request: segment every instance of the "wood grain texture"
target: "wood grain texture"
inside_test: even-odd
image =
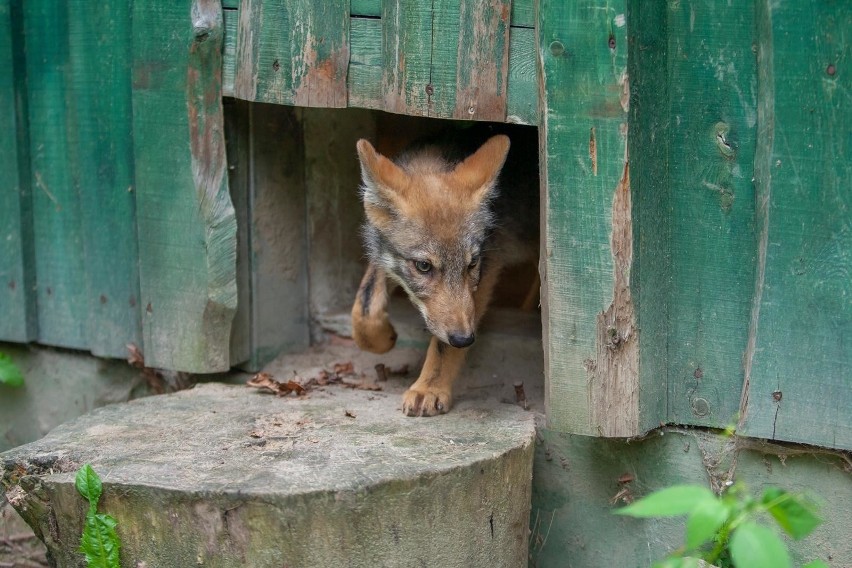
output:
[[[26,342],[34,340],[37,334],[37,319],[35,289],[35,266],[29,156],[22,16],[20,3],[10,0],[0,0],[0,340]]]
[[[507,91],[507,111],[506,122],[535,125],[539,123],[538,112],[537,47],[535,30],[531,28],[512,28],[510,32],[509,65],[509,73]]]
[[[348,74],[348,106],[353,107],[381,109],[383,105],[383,57],[381,40],[382,36],[382,21],[377,18],[366,18],[352,17],[350,25],[350,58]]]
[[[626,28],[615,23],[618,16],[624,14],[625,4],[593,1],[570,3],[544,0],[539,4],[538,25],[541,101],[541,168],[544,232],[542,242],[542,300],[546,378],[546,404],[549,422],[554,428],[605,436],[629,436],[639,434],[638,361],[639,337],[630,290],[632,259],[632,231],[628,224],[632,212],[619,193],[628,191],[626,122],[628,109]],[[598,357],[615,358],[613,366]],[[608,391],[630,396],[609,396]]]
[[[781,5],[757,2],[758,96],[759,142],[755,158],[755,182],[757,190],[756,275],[750,333],[750,349],[745,353],[748,385],[745,399],[743,429],[749,435],[850,449],[852,445],[852,423],[849,411],[852,401],[852,218],[849,211],[852,204],[852,174],[849,95],[852,85],[848,71],[850,59],[849,31],[852,27],[852,8],[846,3],[805,2]]]
[[[230,97],[234,97],[235,64],[236,54],[237,36],[239,21],[239,9],[223,9],[224,38],[223,57],[223,86],[222,88],[223,96]]]
[[[82,245],[76,254],[85,261],[85,334],[88,349],[95,355],[120,358],[127,357],[127,344],[141,344],[141,329],[132,132],[130,10],[126,2],[119,0],[100,2],[96,10],[90,10],[87,2],[73,0],[67,3],[71,14],[88,13],[87,18],[71,17],[68,22],[69,54],[68,101],[67,108],[73,119],[73,127],[66,131],[73,184],[78,194],[81,218]]]
[[[429,91],[435,92],[431,77],[432,45],[432,23],[433,15],[431,3],[426,3],[416,0],[390,0],[382,3],[382,17],[383,107],[386,111],[421,116],[429,116],[429,111],[432,101]]]
[[[668,346],[669,422],[723,427],[737,420],[743,376],[742,354],[746,346],[755,266],[753,162],[758,131],[756,108],[756,63],[753,51],[754,13],[752,6],[687,1],[669,5],[667,13],[668,54],[667,59],[668,94],[667,127],[656,132],[659,144],[668,145],[668,166],[670,239],[666,242],[672,260],[667,274],[670,279]]]
[[[509,24],[511,1],[505,0],[486,3],[464,0],[459,3],[459,31],[458,35],[454,119],[506,121],[507,87],[509,77]],[[444,36],[438,35],[438,45],[444,44]],[[446,43],[452,47],[453,43],[447,36]],[[435,31],[444,31],[442,27]]]
[[[235,58],[235,73],[234,96],[247,100],[304,106],[331,107],[345,107],[347,102],[346,81],[349,58],[349,4],[341,0],[311,2],[307,0],[243,0],[241,4]]]
[[[74,144],[73,134],[76,129],[76,118],[72,107],[69,38],[69,6],[48,1],[36,0],[23,5],[23,25],[25,41],[31,174],[33,196],[34,242],[39,341],[45,344],[80,349],[88,348],[87,332],[88,302],[84,234],[78,189],[74,172],[78,149]]]
[[[236,220],[228,192],[221,96],[223,27],[220,2],[208,0],[167,4],[145,0],[133,3],[133,101],[140,267],[145,356],[147,365],[191,372],[211,372],[229,368],[229,337],[236,304],[235,262],[236,250]]]
[[[642,347],[639,354],[640,387],[639,392],[640,417],[645,418],[642,428],[654,427],[653,420],[664,421],[668,415],[669,341],[672,260],[671,256],[672,220],[670,213],[673,188],[670,179],[669,157],[670,149],[669,133],[673,125],[669,111],[668,36],[668,4],[631,0],[628,4],[628,25],[630,37],[628,52],[628,74],[631,88],[629,113],[630,129],[628,140],[634,219],[634,265],[631,272],[631,289],[636,306],[637,323],[642,335]]]

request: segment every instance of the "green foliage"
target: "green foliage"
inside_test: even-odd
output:
[[[676,485],[653,493],[615,512],[619,514],[638,518],[687,516],[685,545],[672,553],[668,558],[656,564],[654,568],[694,568],[699,566],[699,559],[722,566],[737,568],[784,568],[792,566],[786,546],[777,532],[756,521],[761,517],[773,518],[784,532],[794,539],[804,538],[821,523],[815,503],[803,496],[772,487],[767,488],[759,499],[755,499],[739,484],[735,484],[722,495],[717,496],[705,487],[694,485]],[[816,560],[807,564],[805,568],[828,568],[822,560]]]
[[[117,524],[114,518],[109,515],[97,513],[97,504],[102,492],[102,482],[90,464],[85,464],[76,474],[75,485],[79,493],[88,500],[89,504],[79,550],[84,554],[87,565],[91,568],[120,568],[119,558],[120,541],[115,530]]]
[[[10,356],[4,353],[0,353],[0,385],[4,385],[14,387],[21,387],[24,383],[24,378],[19,368],[15,365]]]

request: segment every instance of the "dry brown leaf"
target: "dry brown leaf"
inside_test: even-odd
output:
[[[356,416],[352,411],[346,410],[345,411],[345,416],[351,418],[356,418]]]
[[[345,376],[355,375],[354,366],[351,361],[340,363],[335,363],[333,367],[333,371],[335,375],[341,378]]]

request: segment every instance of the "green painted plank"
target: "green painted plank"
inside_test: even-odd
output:
[[[235,63],[236,54],[237,34],[239,19],[239,11],[235,9],[223,9],[224,33],[223,62],[223,96],[230,97],[234,95]]]
[[[532,29],[535,27],[535,9],[533,0],[511,0],[511,26]],[[381,17],[382,9],[382,0],[350,0],[350,13],[354,16],[362,16],[376,18]],[[509,4],[509,1],[502,4]]]
[[[466,42],[462,36],[470,34],[472,30],[465,30],[462,21],[462,13],[473,11],[472,3],[465,0],[433,0],[430,7],[431,17],[428,28],[420,32],[429,39],[428,53],[423,55],[416,52],[402,54],[406,66],[424,56],[429,67],[429,79],[428,83],[431,87],[431,94],[427,91],[428,117],[455,117],[459,93],[458,79],[462,69],[468,70],[468,76],[477,65],[477,61],[470,59],[466,61],[462,60],[462,54],[470,54],[474,47],[468,37]],[[485,3],[479,3],[480,8],[487,9]],[[425,88],[420,86],[421,91]]]
[[[760,135],[755,161],[755,184],[757,188],[757,271],[749,348],[744,357],[749,382],[744,430],[751,435],[852,449],[852,344],[852,216],[849,209],[852,204],[852,147],[850,99],[852,80],[849,73],[852,8],[848,3],[808,1],[780,5],[758,1],[758,120]]]
[[[391,112],[421,116],[429,116],[435,87],[432,83],[431,68],[433,14],[430,6],[416,0],[389,0],[382,3],[383,110]],[[441,89],[447,89],[448,85],[442,84]]]
[[[223,25],[219,1],[203,0],[163,3],[152,0],[137,0],[133,6],[133,115],[141,289],[143,316],[144,353],[147,365],[191,372],[211,372],[228,369],[231,322],[236,308],[236,220],[228,193],[221,88]]]
[[[375,18],[379,18],[381,16],[382,6],[381,0],[350,0],[350,14],[353,16],[363,16]]]
[[[848,536],[852,513],[852,485],[849,481],[849,457],[815,448],[794,448],[742,438],[732,443],[730,438],[701,431],[668,429],[642,440],[613,440],[567,435],[540,428],[535,451],[530,530],[530,568],[598,568],[603,567],[646,568],[684,544],[686,517],[638,519],[615,515],[612,511],[626,504],[624,499],[637,499],[659,489],[682,483],[697,484],[719,490],[729,478],[744,482],[751,493],[757,495],[770,486],[808,494],[821,504],[820,516],[825,520],[811,535],[800,541],[786,539],[795,567],[820,557],[832,567],[852,567],[852,540]]]
[[[22,13],[18,1],[0,0],[0,339],[23,342],[35,340],[37,332],[33,238],[32,199],[30,187],[29,149],[24,68]]]
[[[379,109],[383,108],[383,93],[382,86],[383,64],[381,38],[382,34],[382,20],[374,18],[366,18],[352,17],[350,24],[350,47],[351,53],[347,78],[348,100],[348,106]]]
[[[100,2],[94,10],[88,2],[73,0],[68,5],[70,14],[88,13],[86,18],[71,17],[68,22],[69,75],[67,85],[74,128],[67,131],[73,179],[79,195],[83,244],[76,254],[85,259],[86,295],[85,332],[89,349],[96,355],[123,358],[127,355],[127,344],[141,345],[137,237],[135,218],[131,96],[130,8],[123,0]]]
[[[534,28],[512,28],[510,32],[509,63],[509,70],[507,92],[507,112],[506,121],[521,124],[538,124],[538,104],[537,57],[537,44]]]
[[[628,72],[631,90],[629,113],[630,132],[628,141],[630,160],[631,188],[635,195],[634,210],[635,217],[634,232],[636,257],[632,271],[631,291],[635,300],[638,327],[641,331],[639,402],[641,416],[666,417],[668,412],[669,332],[670,322],[672,217],[670,213],[673,190],[669,175],[670,129],[668,66],[668,7],[665,3],[630,0],[627,17],[629,25]]]
[[[31,169],[33,198],[35,264],[37,279],[37,299],[40,343],[65,347],[85,349],[89,346],[87,338],[88,296],[85,255],[81,254],[85,240],[74,165],[79,158],[77,149],[72,142],[77,126],[70,94],[71,74],[69,44],[69,5],[45,0],[34,0],[25,2],[23,23],[25,38]]]
[[[439,55],[442,46],[448,46],[457,58],[453,117],[459,119],[506,121],[507,91],[509,76],[509,21],[511,6],[509,0],[485,3],[472,0],[461,0],[458,4],[458,32],[454,42],[447,31],[451,28],[436,24],[434,31],[435,39],[433,50],[433,77],[439,70],[450,69],[449,65],[442,65]]]
[[[639,335],[630,291],[633,247],[631,190],[626,161],[626,128],[628,97],[626,82],[627,48],[626,29],[616,17],[624,14],[624,3],[589,0],[567,4],[553,0],[540,1],[538,34],[541,57],[541,169],[545,229],[542,244],[542,303],[546,378],[546,405],[549,423],[556,429],[604,436],[632,436],[659,420],[657,416],[639,416],[638,369]]]
[[[754,213],[753,163],[757,133],[755,57],[752,49],[755,22],[752,6],[687,1],[668,4],[668,126],[657,134],[669,145],[668,167],[671,266],[661,268],[670,279],[668,356],[669,421],[680,424],[695,424],[722,427],[737,421],[743,378],[742,354],[747,343],[749,314],[754,283]]]
[[[234,89],[234,96],[246,100],[303,106],[330,107],[346,107],[346,78],[349,59],[349,4],[343,0],[331,0],[319,3],[306,0],[242,0],[240,9]]]
[[[512,0],[511,5],[511,26],[532,29],[535,27],[535,9],[534,0]]]

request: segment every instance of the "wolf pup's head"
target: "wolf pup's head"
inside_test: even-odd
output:
[[[493,221],[489,203],[495,192],[495,183],[506,158],[510,143],[507,136],[497,135],[489,139],[474,153],[460,162],[451,162],[445,159],[439,146],[428,146],[405,155],[396,163],[379,154],[369,142],[361,139],[357,144],[363,179],[362,194],[367,220],[364,230],[365,245],[371,261],[385,270],[388,275],[400,283],[423,316],[428,328],[439,340],[459,348],[466,347],[474,341],[476,321],[474,296],[482,274],[483,245]]]

